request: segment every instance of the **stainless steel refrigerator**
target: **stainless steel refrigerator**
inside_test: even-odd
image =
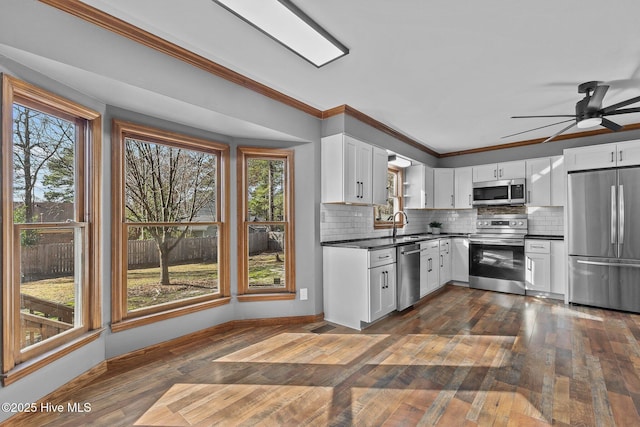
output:
[[[602,170],[570,173],[568,179],[568,210],[569,274],[569,301],[575,303],[635,312],[640,312],[640,167],[632,168]]]

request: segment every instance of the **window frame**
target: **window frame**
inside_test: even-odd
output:
[[[296,294],[295,271],[295,242],[294,167],[294,151],[289,149],[240,146],[237,150],[237,204],[238,266],[238,301],[258,301],[295,299]],[[248,223],[254,224],[273,225],[285,225],[285,288],[271,288],[249,289],[248,276]],[[284,186],[285,190],[283,221],[248,221],[247,161],[250,159],[284,160],[285,164],[284,172],[285,180]]]
[[[116,332],[199,311],[230,303],[229,268],[229,170],[229,146],[219,142],[190,136],[140,124],[114,119],[112,125],[112,305],[111,331]],[[130,225],[146,226],[151,223],[134,223],[126,221],[124,178],[125,174],[125,139],[134,139],[166,146],[214,154],[218,155],[217,198],[216,210],[218,231],[218,292],[214,294],[204,295],[156,305],[128,312],[127,289],[127,230]]]
[[[394,173],[396,176],[396,198],[398,201],[398,211],[404,211],[403,183],[404,177],[404,170],[398,167],[389,165],[387,169],[387,173]],[[375,207],[373,208],[374,212],[374,229],[388,229],[393,227],[393,221],[377,221],[375,213]],[[405,226],[404,217],[405,216],[401,215],[399,220],[396,224],[396,228],[402,228]]]
[[[101,201],[102,175],[101,171],[102,121],[100,113],[9,75],[2,74],[2,163],[1,167],[2,217],[11,219],[2,223],[2,270],[1,274],[2,288],[2,364],[3,382],[5,386],[81,347],[96,339],[102,331],[101,284]],[[75,158],[78,162],[75,169],[77,194],[76,203],[80,208],[74,209],[75,219],[70,223],[14,223],[12,219],[14,207],[13,194],[13,105],[16,104],[67,120],[76,124],[78,131],[75,146]],[[82,268],[83,279],[81,295],[82,325],[61,333],[20,350],[20,256],[10,254],[20,254],[19,231],[31,228],[41,229],[68,228],[74,229],[79,228],[84,229],[82,261],[87,264]]]

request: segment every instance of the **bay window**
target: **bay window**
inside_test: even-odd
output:
[[[2,75],[2,270],[3,370],[6,384],[20,378],[26,370],[20,369],[28,364],[30,369],[44,365],[98,336],[87,333],[101,327],[100,292],[99,224],[101,175],[100,171],[101,119],[98,113],[12,77]]]
[[[112,329],[117,330],[225,303],[229,294],[228,277],[228,239],[226,190],[223,185],[228,182],[227,167],[229,151],[226,145],[135,124],[113,121],[113,154],[113,255]]]
[[[281,149],[238,147],[238,249],[238,291],[240,301],[284,299],[295,298],[294,224],[293,205],[293,151]]]

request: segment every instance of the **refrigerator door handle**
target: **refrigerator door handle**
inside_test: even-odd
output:
[[[616,187],[611,185],[611,226],[610,233],[611,237],[610,242],[613,246],[617,243],[616,234],[617,212],[616,207]]]
[[[624,267],[639,268],[640,268],[640,264],[622,263],[615,263],[603,262],[593,261],[577,260],[577,263],[580,264],[603,266]]]
[[[622,184],[619,187],[618,195],[619,201],[618,205],[619,207],[619,232],[618,243],[620,246],[624,243],[624,237],[625,219],[624,192],[624,188]],[[620,254],[621,252],[621,246],[620,248]]]

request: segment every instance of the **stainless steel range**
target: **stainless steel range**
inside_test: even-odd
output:
[[[525,295],[525,265],[524,240],[528,227],[526,214],[510,214],[508,215],[478,215],[476,225],[477,233],[470,235],[469,287],[474,288]]]

